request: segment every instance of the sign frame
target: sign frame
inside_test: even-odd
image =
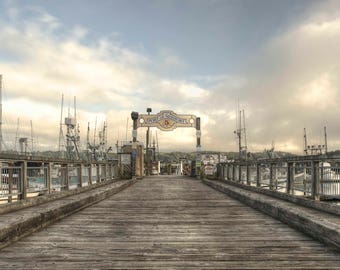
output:
[[[197,117],[195,115],[183,114],[177,114],[170,110],[163,110],[156,114],[139,114],[137,121],[137,127],[155,127],[163,131],[171,131],[179,127],[185,127],[196,128],[196,121]]]

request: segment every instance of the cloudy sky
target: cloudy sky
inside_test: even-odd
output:
[[[234,133],[237,100],[245,112],[249,150],[254,152],[270,148],[273,140],[277,150],[303,154],[303,128],[306,127],[310,144],[321,144],[323,136],[323,127],[327,125],[329,150],[340,149],[340,1],[286,0],[236,0],[164,0],[160,1],[102,0],[50,0],[12,1],[0,0],[0,72],[3,76],[3,131],[6,148],[14,147],[15,136],[30,136],[30,121],[32,121],[37,150],[58,149],[58,142],[61,95],[65,95],[64,116],[73,105],[73,96],[77,97],[78,118],[81,128],[82,143],[86,140],[87,122],[94,129],[96,118],[99,127],[106,120],[108,124],[109,145],[119,140],[125,140],[127,120],[132,110],[145,113],[147,107],[151,107],[155,113],[167,109],[180,113],[198,115],[202,120],[202,150],[237,151],[237,145]],[[177,150],[195,151],[195,130],[183,128],[170,132],[157,131],[161,151]],[[140,129],[138,135],[140,140],[145,140],[145,129]],[[131,138],[131,119],[128,123],[128,138]]]

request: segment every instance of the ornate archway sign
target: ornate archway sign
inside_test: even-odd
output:
[[[164,131],[171,131],[177,128],[178,127],[196,127],[196,121],[197,117],[193,115],[191,115],[177,114],[172,111],[168,110],[163,110],[156,114],[139,114],[137,125],[137,127],[156,127]]]
[[[196,128],[197,145],[196,146],[196,175],[199,175],[200,161],[199,155],[201,148],[201,141],[200,118],[194,115],[184,114],[177,114],[170,110],[163,110],[156,114],[139,114],[136,112],[131,112],[131,117],[133,121],[133,134],[132,132],[133,141],[136,145],[137,137],[137,127],[155,127],[163,131],[171,131],[179,127],[187,127]]]

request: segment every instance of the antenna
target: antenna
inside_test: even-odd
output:
[[[95,146],[96,139],[96,135],[97,123],[97,116],[95,122],[94,136],[93,141],[93,145]]]
[[[129,117],[127,117],[126,128],[126,136],[125,141],[127,141],[128,127]]]
[[[236,130],[235,135],[236,133],[237,132],[239,127],[238,122],[239,107],[239,99],[237,99],[236,104],[236,110],[235,125],[235,129],[236,127],[235,131]]]
[[[103,157],[101,158],[105,158],[106,150],[107,150],[106,147],[106,122],[104,121],[102,130],[99,135],[100,137],[100,155]]]
[[[308,155],[307,145],[307,141],[306,128],[304,128],[304,149],[305,155]]]
[[[18,137],[19,133],[18,135],[19,131],[19,117],[17,120],[17,128],[16,132],[15,145],[15,151],[17,151],[17,142],[19,138]]]
[[[2,134],[2,74],[0,74],[0,152],[2,152],[3,137]]]
[[[59,138],[59,148],[58,150],[60,154],[61,152],[61,148],[64,140],[63,131],[63,126],[62,128],[63,122],[63,110],[64,98],[64,94],[62,94],[61,105],[60,123]]]
[[[106,152],[107,148],[106,150],[107,146],[107,121],[105,121],[104,124],[104,129],[103,133],[105,134],[103,134],[104,140],[104,145],[105,149],[104,149]]]
[[[88,121],[87,135],[87,149],[89,149],[90,142],[89,138],[90,134],[89,136],[90,130],[90,124]]]
[[[79,152],[80,142],[80,138],[79,133],[80,135],[80,130],[79,123],[77,123],[77,109],[76,96],[74,96],[74,124],[75,122],[74,131],[74,143],[77,154],[77,158],[79,158]]]
[[[34,146],[34,140],[33,137],[34,139],[33,134],[33,125],[32,120],[30,120],[31,130],[31,152],[33,156]]]
[[[239,156],[240,160],[242,156],[241,150],[242,146],[241,131],[242,131],[241,126],[241,111],[239,111],[238,114],[238,128],[237,132],[239,144]]]
[[[326,155],[328,151],[327,146],[327,133],[326,126],[324,126],[324,135],[325,145],[324,143],[325,147],[325,153]]]
[[[75,121],[76,123],[77,116],[76,103],[76,96],[74,96],[74,115]]]
[[[241,158],[247,159],[247,141],[246,134],[245,119],[245,115],[244,110],[239,110],[239,104],[237,104],[236,123],[236,129],[234,132],[234,133],[237,137],[238,141],[239,159],[243,159]]]
[[[245,160],[247,157],[247,145],[246,130],[245,119],[245,115],[244,110],[242,110],[243,116],[243,124],[244,140],[244,152],[245,150],[244,156],[245,154]]]

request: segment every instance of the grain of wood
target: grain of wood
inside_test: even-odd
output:
[[[170,176],[158,176],[144,179],[123,191],[101,202],[83,210],[39,232],[35,233],[0,251],[0,269],[169,269],[340,269],[340,253],[320,243],[280,222],[204,185],[199,180]]]

